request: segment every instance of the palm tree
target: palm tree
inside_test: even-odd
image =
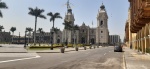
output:
[[[6,2],[1,2],[1,0],[0,1],[0,9],[7,9],[8,8],[6,4],[4,3]],[[0,11],[0,17],[3,17],[1,10]]]
[[[4,30],[4,27],[0,25],[0,31],[1,33],[3,28]]]
[[[16,31],[16,27],[11,27],[10,31],[12,32],[12,41],[13,43],[13,39],[14,31]]]
[[[57,34],[60,29],[59,30],[56,26],[56,28],[54,28],[54,32]]]
[[[39,33],[39,47],[41,42],[41,37],[43,30],[44,29],[40,28],[37,30]]]
[[[43,15],[41,14],[45,11],[43,9],[39,9],[36,7],[35,9],[31,8],[28,9],[30,10],[28,14],[34,16],[35,16],[35,23],[34,36],[34,46],[36,43],[35,35],[36,33],[36,29],[37,21],[37,17],[44,18],[45,19],[47,18]]]
[[[33,29],[29,27],[25,29],[29,32],[28,37],[28,44],[29,42],[29,38],[31,37],[31,33],[33,30]]]
[[[50,16],[50,23],[52,20],[53,24],[52,31],[52,36],[53,38],[54,28],[54,23],[56,18],[61,18],[62,19],[62,17],[60,15],[60,13],[54,13],[54,14],[51,12],[50,12],[46,15]],[[53,42],[52,40],[51,49],[52,51],[53,49]]]

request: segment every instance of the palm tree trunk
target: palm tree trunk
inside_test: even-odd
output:
[[[34,36],[34,46],[36,43],[36,36],[35,38],[36,33],[36,29],[37,21],[37,17],[35,17],[35,25]]]
[[[12,44],[13,42],[13,38],[14,32],[12,32]]]
[[[75,30],[74,32],[74,46],[75,44]]]
[[[53,50],[53,46],[54,38],[53,36],[54,32],[54,21],[53,19],[53,23],[52,32],[52,36],[53,40],[52,38],[51,50]]]

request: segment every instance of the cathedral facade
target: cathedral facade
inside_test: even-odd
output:
[[[100,6],[100,10],[98,11],[97,18],[97,27],[95,28],[91,28],[88,26],[83,22],[81,26],[79,26],[79,30],[75,30],[75,32],[70,30],[64,29],[63,32],[62,37],[63,35],[62,39],[62,42],[72,43],[76,43],[79,44],[77,43],[86,44],[97,44],[101,43],[99,44],[107,43],[105,44],[109,43],[109,38],[108,23],[107,25],[108,18],[107,13],[105,9],[105,6],[103,4]],[[64,21],[71,21],[70,25],[73,26],[74,24],[75,18],[74,20],[74,15],[72,14],[72,10],[70,6],[69,6],[67,10],[68,10],[66,15]]]

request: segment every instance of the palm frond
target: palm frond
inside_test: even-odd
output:
[[[62,17],[60,16],[56,16],[56,18],[61,18],[62,20]]]
[[[16,31],[16,27],[11,27],[10,31],[12,31],[12,32]]]
[[[43,15],[39,15],[38,17],[46,19],[47,18]]]
[[[0,25],[0,32],[1,32],[3,28],[4,30],[4,27]]]
[[[32,13],[34,10],[34,9],[30,7],[29,8],[29,9]]]
[[[42,28],[39,28],[37,31],[41,33],[43,30]]]
[[[7,9],[8,8],[5,2],[0,2],[0,8]]]
[[[51,16],[53,16],[53,14],[54,13],[50,12],[46,15]]]
[[[31,8],[28,9],[30,10],[28,14],[33,16],[42,18],[46,19],[47,18],[43,15],[41,14],[45,11],[42,9],[40,9],[36,7],[35,9]]]
[[[50,22],[55,20],[54,19],[52,16],[50,19]]]
[[[58,12],[54,14],[55,17],[60,15],[60,12],[59,14]]]
[[[33,8],[29,8],[29,10],[30,10],[28,14],[34,16],[35,16],[35,12]]]

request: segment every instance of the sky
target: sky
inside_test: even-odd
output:
[[[0,18],[0,25],[3,25],[6,32],[9,32],[11,27],[16,27],[16,31],[14,33],[15,35],[19,35],[19,31],[21,36],[24,36],[25,29],[26,27],[30,27],[34,29],[35,23],[35,17],[28,14],[29,10],[28,7],[34,8],[38,7],[39,9],[43,9],[45,10],[43,14],[44,15],[48,18],[46,19],[44,19],[38,18],[37,23],[37,29],[42,27],[45,32],[49,32],[52,27],[52,22],[50,22],[50,17],[46,15],[48,14],[46,13],[52,12],[54,13],[59,12],[63,19],[56,19],[55,22],[55,27],[60,28],[62,31],[64,27],[62,24],[64,21],[65,14],[67,11],[67,6],[65,5],[67,2],[67,0],[3,0],[1,1],[7,3],[8,9],[0,9],[1,10],[3,14],[3,18]],[[83,22],[91,27],[92,27],[92,20],[93,22],[93,27],[97,27],[97,18],[96,18],[101,5],[104,4],[108,15],[108,24],[109,34],[112,35],[120,35],[122,40],[124,38],[125,28],[125,24],[128,17],[128,12],[129,4],[128,0],[70,0],[72,11],[74,15],[75,19],[75,21],[74,23],[80,26],[81,26]]]

